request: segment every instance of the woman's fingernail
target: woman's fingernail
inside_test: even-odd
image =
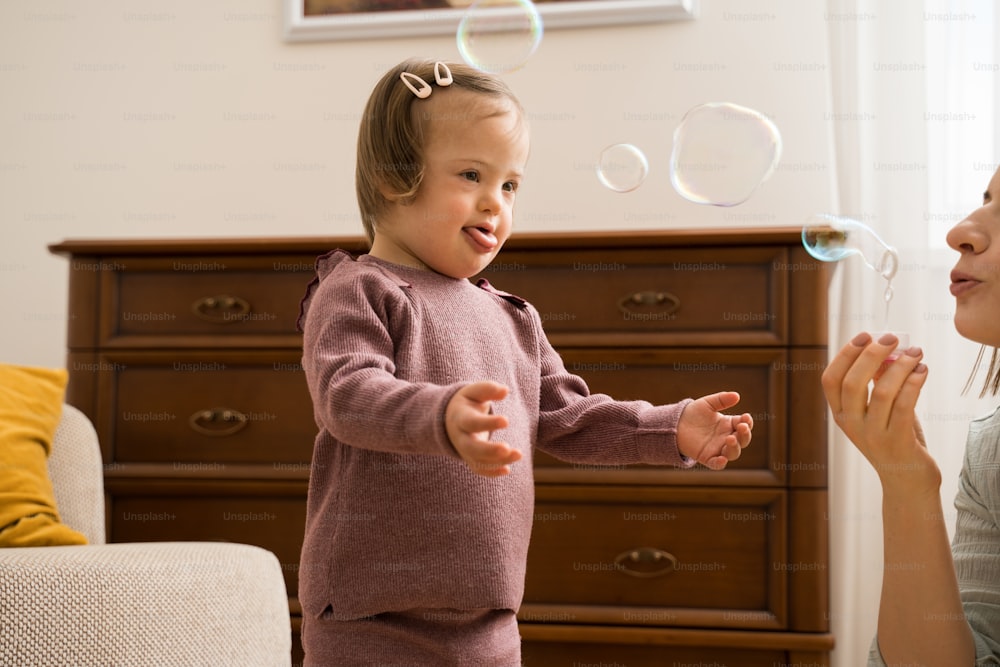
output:
[[[862,347],[868,344],[871,340],[871,336],[866,332],[862,332],[854,337],[851,341],[852,345],[859,347]]]
[[[898,342],[898,338],[894,334],[890,333],[886,333],[879,338],[878,343],[882,345],[892,345]]]
[[[922,349],[916,345],[905,350],[905,355],[913,357],[920,357],[922,354]]]
[[[921,363],[920,363],[913,369],[913,373],[923,373],[927,372],[928,368],[925,364]]]

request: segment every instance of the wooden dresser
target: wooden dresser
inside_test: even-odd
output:
[[[530,234],[515,236],[483,276],[496,286],[532,301],[568,368],[586,379],[592,390],[661,404],[732,388],[744,397],[739,409],[755,417],[754,442],[726,471],[570,465],[539,454],[535,461],[537,500],[524,603],[519,612],[525,666],[645,665],[827,666],[830,648],[826,412],[819,381],[827,356],[827,266],[806,255],[795,229],[733,229],[656,232]],[[296,586],[310,457],[315,428],[301,365],[301,338],[294,326],[315,257],[334,247],[363,251],[360,237],[169,240],[68,240],[49,249],[70,259],[68,399],[92,418],[103,445],[109,541],[222,540],[257,544],[277,554],[285,573],[294,633],[301,623]],[[297,641],[293,663],[302,663]]]

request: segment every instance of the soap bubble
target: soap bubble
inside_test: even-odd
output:
[[[623,143],[609,146],[601,152],[597,166],[597,177],[604,186],[616,192],[629,192],[639,187],[645,179],[649,168],[647,158],[640,149],[631,144]]]
[[[886,280],[883,298],[885,305],[884,328],[888,330],[890,304],[894,295],[892,281],[898,270],[899,262],[897,250],[885,242],[868,226],[856,220],[825,214],[818,214],[811,217],[804,226],[802,232],[802,241],[805,248],[810,255],[819,260],[829,262],[836,262],[852,256],[859,256],[866,265]]]
[[[747,200],[752,194],[774,171],[780,158],[782,147],[780,132],[774,123],[760,112],[732,103],[707,103],[695,107],[687,112],[674,133],[674,143],[671,158],[671,183],[680,195],[692,202],[720,206],[734,206]]]
[[[478,0],[468,7],[460,22],[456,36],[459,52],[466,63],[483,72],[498,74],[511,72],[522,67],[536,50],[542,38],[543,28],[541,16],[531,0]]]
[[[860,256],[866,265],[890,282],[898,270],[898,253],[894,248],[886,243],[868,226],[856,220],[825,214],[816,214],[808,220],[802,231],[802,240],[805,248],[814,258],[828,262],[835,262],[853,255]]]

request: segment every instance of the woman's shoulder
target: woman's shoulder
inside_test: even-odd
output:
[[[976,468],[986,467],[991,469],[1000,471],[1000,405],[991,412],[975,419],[970,422],[967,446],[967,457],[969,465]]]

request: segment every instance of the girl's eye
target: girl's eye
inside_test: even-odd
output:
[[[473,181],[478,181],[478,173],[474,171],[466,171],[461,174],[466,180]]]
[[[518,188],[518,182],[508,181],[503,186],[505,191],[512,192],[516,192]]]

